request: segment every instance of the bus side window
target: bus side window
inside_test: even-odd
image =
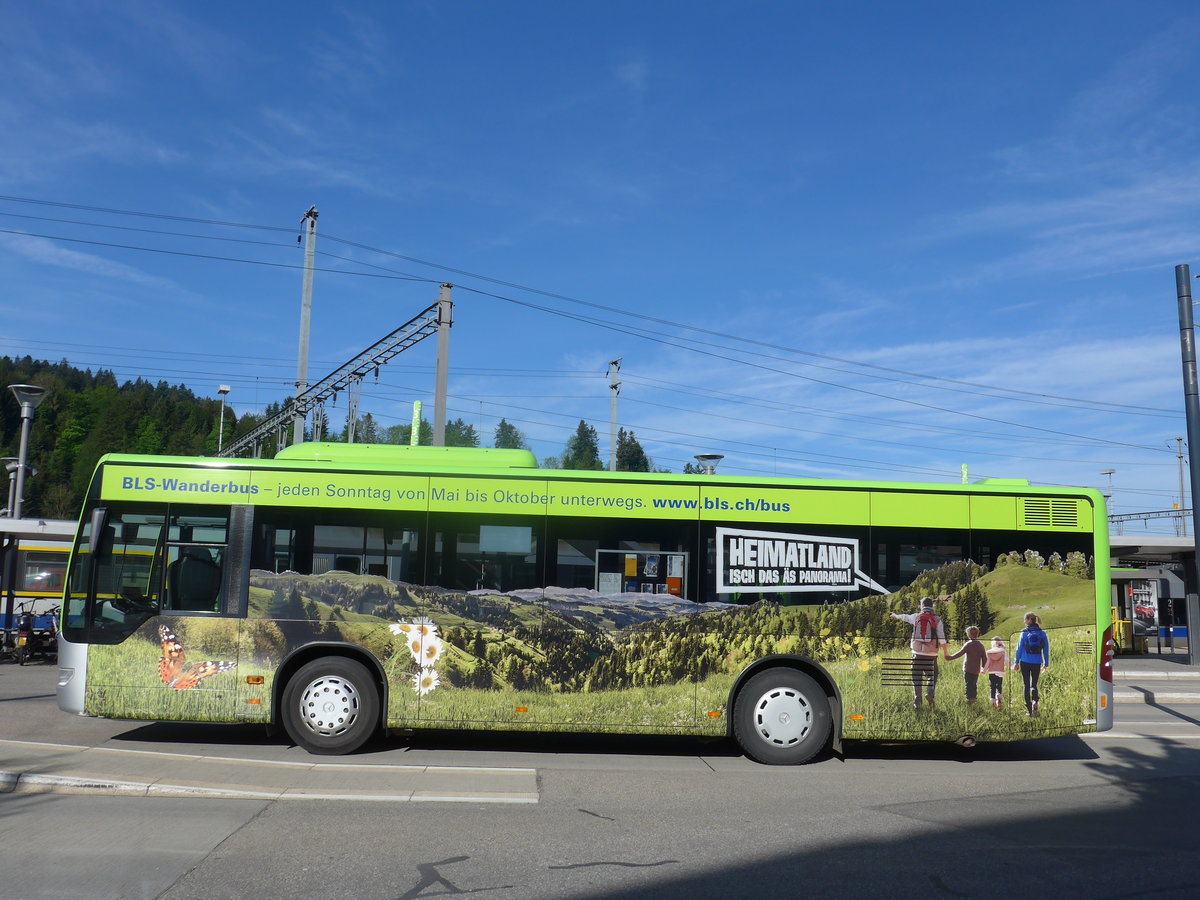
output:
[[[229,509],[221,507],[194,507],[172,506],[165,551],[164,612],[199,613],[216,613],[221,611],[224,582],[224,565],[229,534]]]
[[[190,546],[181,548],[171,547],[172,560],[167,567],[167,592],[168,608],[173,610],[215,612],[222,585],[222,566],[213,559],[213,551],[206,547]]]

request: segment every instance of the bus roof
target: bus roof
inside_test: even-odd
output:
[[[539,468],[534,454],[530,450],[485,448],[419,446],[382,444],[323,442],[304,442],[281,449],[274,458],[278,460],[304,460],[335,463],[365,463],[418,467],[483,468]]]

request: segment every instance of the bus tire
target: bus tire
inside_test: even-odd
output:
[[[284,727],[295,744],[314,754],[329,755],[350,753],[357,749],[371,737],[379,723],[379,694],[374,680],[362,663],[342,657],[324,657],[308,662],[296,671],[287,683],[282,696],[281,720]]]
[[[809,761],[824,748],[830,735],[832,724],[830,705],[825,693],[813,678],[795,669],[784,667],[774,667],[758,673],[750,678],[736,694],[733,713],[734,737],[747,756],[761,763],[771,765],[798,765]]]

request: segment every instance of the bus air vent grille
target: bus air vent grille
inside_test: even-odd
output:
[[[1079,528],[1078,503],[1072,499],[1040,498],[1025,498],[1023,505],[1023,523],[1026,527],[1047,528]]]

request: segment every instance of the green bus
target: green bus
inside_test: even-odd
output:
[[[301,443],[267,461],[108,455],[97,466],[74,543],[64,596],[58,703],[68,713],[115,718],[280,725],[297,745],[317,754],[350,753],[380,731],[425,728],[728,736],[763,764],[798,764],[848,740],[1013,740],[1106,730],[1113,722],[1108,542],[1103,497],[1091,489],[1033,487],[1019,479],[952,485],[537,469],[533,454],[520,450]],[[972,693],[972,673],[945,659],[972,625],[1011,661],[1028,612],[1041,618],[1049,644],[1038,705],[1023,706],[1021,677],[1003,666]],[[949,644],[937,658],[915,652],[917,614],[927,599]]]

